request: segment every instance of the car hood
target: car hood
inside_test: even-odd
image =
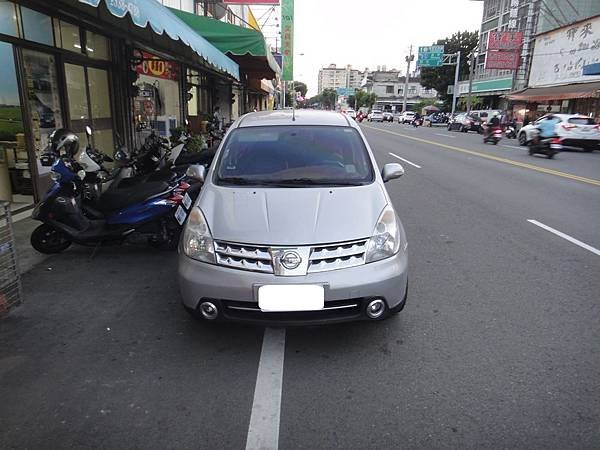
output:
[[[388,201],[381,185],[376,182],[369,185],[352,187],[302,188],[236,188],[211,185],[201,196],[198,205],[204,213],[214,239],[242,243],[268,245],[305,245],[345,241],[371,236],[379,216]]]

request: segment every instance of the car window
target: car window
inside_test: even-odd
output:
[[[568,123],[579,125],[595,125],[595,121],[591,118],[583,117],[575,117],[568,119]]]
[[[356,129],[350,127],[316,126],[271,126],[240,128],[233,130],[225,143],[217,168],[215,183],[223,185],[237,184],[248,185],[283,185],[287,186],[302,185],[351,185],[371,183],[374,179],[374,171],[364,143]]]

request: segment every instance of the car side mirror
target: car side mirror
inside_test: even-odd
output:
[[[197,164],[193,165],[190,165],[188,168],[186,172],[186,176],[194,179],[201,182],[204,182],[206,173],[206,169],[203,165]]]
[[[385,164],[382,170],[382,177],[384,182],[401,177],[404,173],[404,169],[400,164],[396,163],[389,163]]]

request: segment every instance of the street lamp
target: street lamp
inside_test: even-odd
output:
[[[467,114],[471,112],[471,106],[472,98],[471,100],[472,90],[472,86],[474,71],[474,61],[478,56],[478,47],[474,47],[469,55],[470,72],[469,73],[469,83],[467,101],[467,106],[466,110]],[[457,89],[457,86],[454,87]]]
[[[412,52],[412,44],[409,51],[409,55],[405,57],[405,61],[407,62],[407,68],[406,72],[404,90],[403,107],[403,111],[404,113],[407,109],[407,104],[408,86],[409,80],[410,66],[412,61],[414,61],[414,55]]]

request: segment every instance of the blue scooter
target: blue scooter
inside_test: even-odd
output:
[[[170,183],[162,181],[148,182],[129,188],[124,188],[103,194],[100,199],[92,204],[86,201],[83,194],[85,189],[84,180],[87,174],[70,155],[46,155],[42,160],[42,164],[52,164],[52,177],[54,181],[47,192],[42,202],[37,205],[32,215],[33,219],[44,222],[33,231],[30,239],[32,247],[41,253],[50,254],[62,252],[73,243],[84,245],[96,245],[109,242],[121,243],[132,234],[139,233],[146,236],[149,244],[161,249],[176,249],[182,227],[193,199],[197,196],[201,183],[193,185],[180,181]],[[194,165],[188,170],[190,178],[194,178]]]

